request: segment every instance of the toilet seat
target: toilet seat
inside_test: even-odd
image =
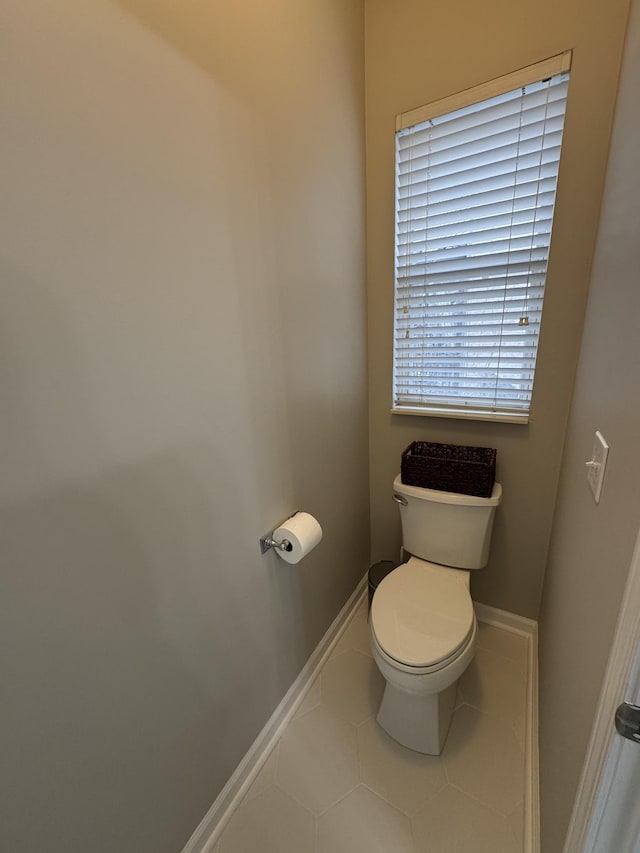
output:
[[[475,616],[469,590],[469,573],[413,558],[392,572],[379,584],[373,599],[371,613],[371,628],[381,653],[404,669],[410,670],[435,671],[446,666],[464,651],[473,635]]]

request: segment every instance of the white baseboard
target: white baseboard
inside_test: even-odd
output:
[[[527,716],[525,738],[525,776],[524,853],[540,853],[539,747],[538,738],[538,624],[533,620],[479,603],[473,602],[478,620],[487,624],[504,629],[528,638]]]
[[[537,622],[522,616],[474,601],[474,606],[478,620],[491,625],[522,635],[529,637],[537,634]]]
[[[209,810],[200,823],[183,849],[182,853],[211,853],[230,818],[271,753],[287,724],[293,717],[322,667],[346,629],[367,591],[367,574],[365,574],[348,600],[312,653],[307,662]]]

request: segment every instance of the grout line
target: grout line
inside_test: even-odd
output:
[[[412,823],[415,817],[424,809],[426,805],[437,798],[450,784],[446,778],[446,772],[445,774],[445,782],[438,788],[436,792],[428,796],[417,809],[415,809],[410,812],[403,812],[409,819]]]
[[[493,657],[501,661],[505,661],[509,663],[517,665],[519,667],[525,667],[525,680],[528,654],[528,642],[525,650],[525,654],[519,658],[511,656],[495,649],[489,648],[476,644],[476,650]],[[523,640],[529,639],[522,635]]]
[[[384,795],[379,792],[366,783],[361,783],[359,787],[363,787],[376,797],[384,802],[388,806],[410,822],[411,822],[411,816],[392,802]]]
[[[316,820],[324,816],[328,811],[336,806],[344,800],[351,794],[359,787],[362,786],[367,787],[358,778],[358,782],[336,800],[329,805],[326,809],[316,815]]]
[[[451,782],[450,786],[470,799],[481,805],[496,816],[506,819],[511,813],[502,812],[490,805],[484,800],[470,793],[455,783]],[[512,810],[513,811],[519,807],[520,803]]]
[[[321,679],[323,666],[319,673],[312,683],[309,689],[305,695],[300,705],[283,730],[280,739],[284,736],[289,727],[289,723],[307,716],[312,711],[316,709],[323,704],[322,699],[322,688]],[[313,687],[317,682],[320,690],[320,698],[317,703],[303,710],[302,710],[302,705]]]

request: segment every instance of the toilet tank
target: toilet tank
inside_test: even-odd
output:
[[[495,482],[491,497],[486,498],[404,485],[399,474],[394,481],[394,497],[399,503],[401,517],[404,549],[418,558],[439,564],[464,569],[479,569],[484,567],[488,561],[495,511],[501,500],[502,486]]]

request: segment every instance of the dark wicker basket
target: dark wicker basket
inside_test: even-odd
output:
[[[484,497],[491,497],[495,478],[495,472],[497,449],[490,448],[454,445],[429,442],[415,441],[403,452],[401,462],[401,479],[403,484],[438,490]]]

